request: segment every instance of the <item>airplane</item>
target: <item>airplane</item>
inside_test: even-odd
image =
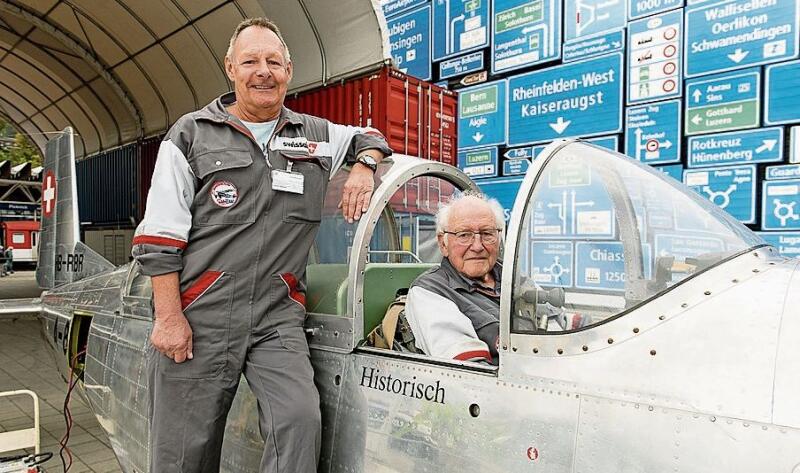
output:
[[[433,220],[438,206],[460,192],[480,188],[456,167],[412,157],[394,156],[380,164],[370,208],[356,224],[345,223],[336,208],[346,169],[332,178],[319,234],[307,264],[307,330],[323,418],[320,472],[753,472],[800,473],[800,269],[800,260],[786,258],[716,206],[668,176],[623,155],[576,140],[559,140],[546,146],[525,175],[510,214],[504,240],[499,353],[499,366],[445,359],[366,346],[364,337],[379,324],[397,292],[441,259],[431,242],[436,238]],[[69,129],[47,145],[45,176],[52,175],[56,186],[43,220],[39,283],[47,289],[39,301],[18,301],[18,307],[39,312],[44,336],[65,378],[74,359],[79,390],[108,436],[124,472],[147,472],[149,463],[146,359],[153,313],[151,284],[135,262],[116,268],[79,241],[72,134]],[[263,444],[259,431],[256,401],[243,378],[226,425],[221,471],[257,471]],[[0,311],[16,310],[9,301]]]

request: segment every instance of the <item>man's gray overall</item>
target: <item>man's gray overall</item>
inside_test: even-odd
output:
[[[266,153],[247,129],[224,108],[233,101],[233,94],[226,94],[205,108],[182,117],[169,131],[160,150],[144,220],[137,230],[133,253],[145,274],[156,275],[179,271],[182,306],[193,332],[193,359],[180,364],[153,350],[150,366],[152,472],[217,472],[226,417],[243,373],[258,400],[260,425],[266,446],[261,465],[261,472],[315,473],[320,447],[320,422],[319,401],[303,327],[305,316],[305,270],[308,255],[321,219],[323,200],[330,175],[343,160],[371,147],[392,154],[382,137],[371,130],[346,127],[283,109]],[[303,174],[304,193],[273,191],[272,170],[287,170]]]

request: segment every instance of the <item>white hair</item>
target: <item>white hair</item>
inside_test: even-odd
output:
[[[448,202],[440,207],[436,215],[436,230],[439,235],[446,231],[445,227],[449,224],[450,216],[453,207],[460,202],[466,200],[475,200],[488,206],[494,216],[496,228],[500,230],[500,237],[502,241],[505,230],[505,222],[504,211],[497,199],[489,197],[480,192],[472,191],[466,191],[456,196]]]

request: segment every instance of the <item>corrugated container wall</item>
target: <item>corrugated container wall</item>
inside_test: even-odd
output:
[[[337,123],[374,127],[384,134],[395,152],[417,156],[456,165],[457,132],[456,127],[457,95],[453,92],[406,75],[386,66],[377,73],[286,98],[285,105],[292,110],[322,117]]]
[[[138,142],[101,153],[77,162],[76,167],[80,221],[84,227],[114,226],[127,227],[132,226],[132,218],[136,218],[138,200],[137,191],[138,159]]]
[[[137,223],[143,219],[146,204],[159,147],[163,139],[162,135],[146,139],[142,141],[139,149],[139,168],[137,185],[139,202],[137,216]]]

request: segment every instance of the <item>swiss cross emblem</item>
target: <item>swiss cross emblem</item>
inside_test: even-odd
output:
[[[314,155],[318,145],[318,143],[314,142],[308,142],[308,150],[310,155]]]
[[[52,170],[47,170],[44,180],[42,196],[42,205],[43,215],[46,217],[50,217],[53,213],[56,203],[56,180]]]

